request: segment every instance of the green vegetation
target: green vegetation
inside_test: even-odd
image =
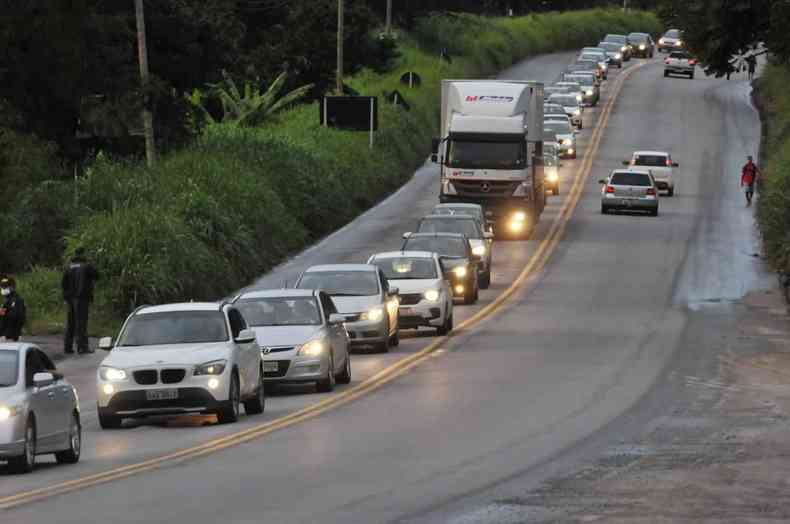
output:
[[[373,151],[369,151],[367,134],[326,129],[318,126],[318,103],[304,104],[273,116],[262,126],[241,126],[234,123],[210,123],[194,143],[164,156],[153,171],[142,165],[99,156],[79,182],[67,184],[76,219],[65,234],[66,256],[82,244],[102,274],[96,306],[100,319],[119,319],[136,304],[181,300],[216,299],[243,286],[297,250],[341,226],[404,183],[429,154],[431,137],[437,133],[440,79],[447,77],[477,77],[490,75],[530,55],[577,48],[596,43],[606,32],[659,31],[659,21],[650,13],[600,9],[503,19],[454,14],[436,15],[418,21],[410,36],[401,35],[395,66],[383,74],[366,68],[347,80],[350,87],[363,94],[381,96],[397,89],[411,105],[409,111],[383,103],[380,107],[380,128]],[[62,319],[59,297],[59,272],[43,266],[22,277],[20,290],[27,295],[34,329],[54,330]],[[402,72],[416,71],[422,76],[422,87],[411,89],[398,83]],[[90,329],[95,334],[113,323],[101,320]],[[453,61],[439,60],[439,50],[446,47]]]
[[[787,89],[790,78],[790,67],[770,63],[765,69],[757,82],[757,96],[762,110],[763,124],[762,164],[763,180],[758,201],[757,216],[763,240],[764,253],[775,268],[785,274],[790,274],[790,93]]]

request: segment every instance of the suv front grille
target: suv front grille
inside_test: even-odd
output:
[[[157,370],[150,369],[152,370],[142,370],[134,371],[133,375],[136,382],[141,385],[149,385],[156,384],[158,376]]]
[[[160,372],[161,382],[164,384],[172,384],[181,382],[185,376],[185,369],[164,369]]]
[[[290,364],[290,360],[279,360],[278,363],[278,371],[273,371],[265,372],[263,376],[273,378],[281,377],[285,376],[289,368]]]
[[[400,301],[400,305],[406,305],[404,306],[414,305],[418,304],[422,298],[422,294],[417,293],[415,294],[400,294],[399,297]]]

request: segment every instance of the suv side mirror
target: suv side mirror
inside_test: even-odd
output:
[[[334,325],[344,324],[345,320],[346,320],[344,316],[336,313],[334,314],[330,314],[328,319],[328,323]]]
[[[56,381],[54,374],[47,372],[40,372],[34,374],[33,379],[33,385],[36,387],[44,387],[50,385]]]
[[[256,341],[256,335],[254,330],[250,329],[243,329],[238,335],[235,339],[235,342],[240,343],[248,343]]]
[[[112,337],[104,337],[99,340],[98,348],[107,351],[111,350],[113,346],[113,342]]]

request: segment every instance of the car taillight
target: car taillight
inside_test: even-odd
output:
[[[651,187],[652,188],[648,188],[646,192],[646,195],[650,195],[654,196],[656,195],[656,191],[655,189]]]
[[[689,65],[694,65],[696,64],[696,60],[694,59],[692,59],[688,61]]]
[[[672,163],[670,159],[667,159],[666,162],[666,166],[671,167],[672,167]]]
[[[665,60],[665,64],[668,65],[670,64],[670,59],[668,58],[666,59]]]
[[[615,191],[613,186],[609,185],[607,185],[606,189],[606,193],[614,193]]]

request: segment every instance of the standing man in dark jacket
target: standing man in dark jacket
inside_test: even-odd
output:
[[[75,255],[70,264],[64,273],[62,280],[63,297],[68,309],[66,331],[64,341],[64,353],[73,353],[73,346],[75,337],[78,353],[89,353],[93,352],[89,347],[87,332],[89,306],[93,299],[94,284],[99,278],[98,272],[85,258],[84,249],[80,247],[75,250]]]
[[[23,327],[26,321],[26,309],[24,301],[16,292],[16,284],[13,278],[7,277],[3,277],[0,281],[0,293],[2,293],[2,307],[0,307],[0,339],[7,341],[18,341]]]

